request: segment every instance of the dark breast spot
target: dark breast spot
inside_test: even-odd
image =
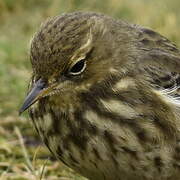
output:
[[[112,161],[113,162],[116,169],[118,169],[119,165],[118,161],[114,155],[112,154],[110,157]]]
[[[75,130],[70,132],[68,136],[68,141],[74,142],[72,143],[77,146],[77,147],[83,151],[86,151],[87,150],[88,140],[89,142],[89,137],[86,135],[84,133],[81,129],[75,129]]]
[[[86,129],[86,130],[90,135],[94,136],[98,134],[99,130],[97,126],[91,123],[85,118],[83,116],[83,112],[77,111],[74,113],[75,121],[78,121],[79,125],[82,129]]]
[[[132,171],[136,171],[136,167],[132,164],[130,164],[130,167]]]
[[[122,146],[124,147],[121,147],[124,151],[125,152],[129,154],[130,155],[132,155],[130,156],[136,159],[138,159],[137,152],[136,150],[133,150],[128,147]]]
[[[178,145],[177,147],[176,145],[175,151],[180,154],[180,145]]]
[[[180,146],[176,146],[175,151],[173,157],[175,161],[180,161]]]
[[[110,131],[106,130],[104,131],[104,135],[105,143],[106,141],[108,145],[112,152],[116,154],[117,152],[117,148],[116,150],[115,145],[117,145],[117,139],[116,141],[115,137]]]
[[[30,117],[34,122],[34,115],[32,109],[28,109],[30,110],[28,112]]]
[[[156,156],[154,159],[154,165],[157,167],[158,171],[161,171],[162,166],[163,168],[163,164],[162,160],[160,156]]]
[[[137,131],[137,136],[141,143],[142,142],[146,142],[147,140],[147,136],[145,131],[139,131],[138,133]]]
[[[101,156],[97,149],[94,147],[92,150],[94,154],[97,159],[98,160],[102,160],[101,157]]]
[[[173,163],[173,167],[179,169],[180,171],[180,164],[176,163]]]
[[[74,164],[76,165],[80,163],[76,160],[78,159],[74,159],[76,158],[70,153],[69,152],[69,157],[73,163]]]
[[[57,152],[58,156],[62,156],[61,157],[63,156],[63,152],[64,152],[62,148],[59,146],[57,148]]]

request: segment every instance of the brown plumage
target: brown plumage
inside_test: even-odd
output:
[[[180,52],[176,46],[163,36],[149,29],[134,25],[100,14],[93,13],[77,12],[55,17],[48,20],[41,27],[32,40],[30,53],[33,72],[29,93],[20,111],[22,112],[29,107],[29,113],[34,125],[45,144],[54,155],[68,166],[88,178],[94,180],[178,180],[180,176],[180,62]]]

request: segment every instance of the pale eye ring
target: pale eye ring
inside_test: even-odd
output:
[[[82,73],[84,71],[86,67],[86,63],[85,59],[83,59],[77,62],[70,68],[69,73],[71,75],[78,75]]]

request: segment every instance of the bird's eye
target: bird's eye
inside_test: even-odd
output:
[[[78,75],[84,71],[86,67],[86,63],[84,59],[83,59],[79,61],[74,65],[73,66],[70,70],[69,73],[71,75]]]

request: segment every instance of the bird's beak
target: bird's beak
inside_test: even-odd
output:
[[[35,84],[34,86],[28,94],[22,106],[19,111],[19,114],[23,113],[26,109],[27,109],[38,100],[42,97],[46,95],[47,94],[47,90],[45,81],[44,81],[41,79],[39,79]]]

